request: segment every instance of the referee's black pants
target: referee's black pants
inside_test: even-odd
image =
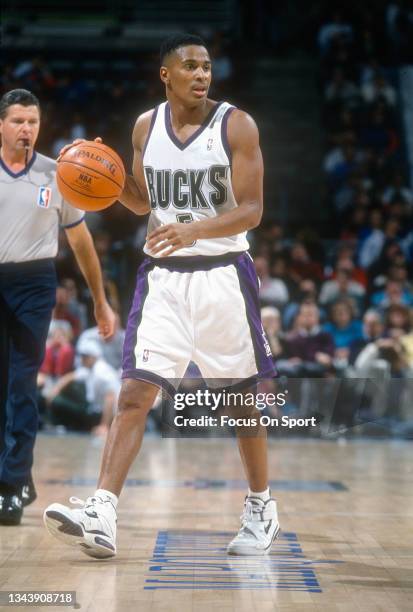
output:
[[[27,484],[30,474],[33,461],[33,451],[38,427],[37,390],[37,374],[44,358],[45,344],[56,297],[56,276],[53,260],[48,259],[28,262],[0,264],[0,405],[1,409],[0,454],[0,482],[18,486]]]

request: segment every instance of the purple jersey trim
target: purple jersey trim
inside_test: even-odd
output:
[[[159,105],[155,107],[155,108],[152,115],[148,132],[142,152],[142,160],[143,160],[151,134],[152,134],[153,129],[156,119],[159,107]]]
[[[232,152],[229,144],[228,137],[228,120],[230,115],[235,109],[235,107],[230,107],[225,113],[222,120],[221,125],[221,138],[223,146],[228,158],[230,166],[232,166]]]
[[[254,264],[247,253],[239,257],[235,265],[239,281],[241,292],[245,302],[247,318],[250,329],[254,350],[258,376],[261,378],[276,376],[276,372],[273,361],[272,356],[267,355],[265,344],[268,343],[262,325],[260,312],[259,295],[259,286]]]
[[[85,220],[85,214],[82,218],[70,224],[64,226],[60,226],[64,229],[69,229],[74,227],[78,225]]]
[[[153,384],[165,390],[172,399],[176,392],[175,387],[166,379],[155,373],[141,369],[135,369],[133,370],[129,370],[123,371],[122,375],[122,379],[131,378],[137,380],[139,380]]]
[[[149,290],[148,281],[148,275],[153,266],[152,262],[147,257],[140,266],[137,273],[137,281],[132,306],[128,318],[123,350],[123,371],[132,371],[136,369],[136,362],[134,353],[136,344],[137,330],[141,321],[143,306]]]
[[[211,110],[203,122],[200,126],[185,142],[181,142],[176,136],[173,129],[171,121],[170,108],[169,103],[166,103],[165,108],[165,127],[168,135],[172,142],[181,150],[183,150],[189,146],[204,130],[208,125],[220,106],[224,103],[219,101]]]

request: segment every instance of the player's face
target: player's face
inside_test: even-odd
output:
[[[2,146],[14,151],[24,150],[27,146],[32,150],[38,137],[40,125],[40,116],[38,107],[34,105],[30,106],[23,106],[19,104],[14,104],[9,107],[5,118],[0,121],[0,130],[2,141]]]
[[[167,61],[167,66],[161,68],[161,79],[166,85],[170,93],[172,93],[181,100],[192,103],[204,101],[207,97],[209,88],[211,81],[211,61],[207,50],[203,46],[189,45],[177,49]]]

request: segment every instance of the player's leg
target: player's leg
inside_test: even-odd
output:
[[[130,467],[140,449],[145,429],[146,419],[149,411],[153,405],[159,390],[157,386],[140,380],[124,379],[119,399],[118,411],[113,420],[106,442],[103,454],[98,484],[98,488],[110,491],[119,496]]]
[[[267,438],[266,429],[263,425],[258,425],[252,436],[249,429],[241,427],[237,428],[237,438],[240,455],[250,490],[256,492],[260,492],[265,491],[268,487],[268,472],[267,449]]]
[[[119,495],[130,466],[140,448],[147,415],[154,402],[160,386],[173,388],[168,379],[179,379],[183,376],[190,358],[192,343],[189,330],[185,325],[186,318],[181,316],[185,293],[181,275],[175,280],[167,270],[152,270],[145,260],[139,271],[133,305],[129,315],[124,346],[123,381],[118,410],[109,432],[104,451],[98,489],[85,503],[75,498],[70,499],[83,505],[82,509],[72,509],[60,504],[52,504],[45,510],[44,519],[48,531],[67,544],[78,545],[87,554],[94,557],[109,557],[116,555],[116,508]]]
[[[208,272],[208,278],[202,278],[202,273],[198,273],[199,283],[197,305],[197,339],[195,360],[205,378],[219,379],[219,385],[232,386],[257,375],[272,377],[274,372],[270,351],[260,319],[258,295],[258,284],[254,267],[248,255],[242,255],[234,265],[215,269]],[[229,554],[261,555],[269,552],[273,541],[279,530],[276,502],[269,496],[268,479],[266,432],[259,424],[259,415],[251,413],[246,405],[238,416],[255,416],[258,421],[258,426],[237,429],[239,450],[250,489],[245,501],[241,529],[228,548]],[[202,291],[201,287],[208,285],[208,292]]]
[[[44,520],[46,527],[50,533],[66,544],[79,547],[90,556],[98,558],[113,557],[116,553],[116,513],[117,499],[120,494],[129,469],[139,451],[145,429],[146,418],[155,400],[159,388],[154,385],[140,380],[124,379],[120,395],[117,413],[110,427],[103,454],[97,492],[85,502],[71,497],[72,503],[78,503],[83,507],[76,509],[55,502],[47,507],[44,513]]]
[[[238,533],[230,543],[227,550],[229,554],[240,555],[262,555],[270,552],[272,543],[279,533],[279,525],[276,501],[272,499],[268,483],[267,440],[266,429],[259,422],[260,412],[251,416],[258,422],[257,426],[239,427],[236,430],[239,450],[249,487],[248,493],[245,499],[241,527]]]

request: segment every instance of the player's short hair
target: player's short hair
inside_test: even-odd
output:
[[[40,113],[40,103],[37,97],[32,93],[28,90],[24,89],[14,89],[7,92],[1,97],[0,102],[0,119],[4,119],[6,117],[8,108],[12,105],[17,104],[24,106],[30,106],[34,105],[38,107]]]
[[[206,45],[202,38],[196,35],[188,34],[176,34],[170,36],[162,42],[160,49],[160,64],[163,65],[166,58],[171,54],[177,49],[183,47],[193,45],[202,46],[206,48]]]

